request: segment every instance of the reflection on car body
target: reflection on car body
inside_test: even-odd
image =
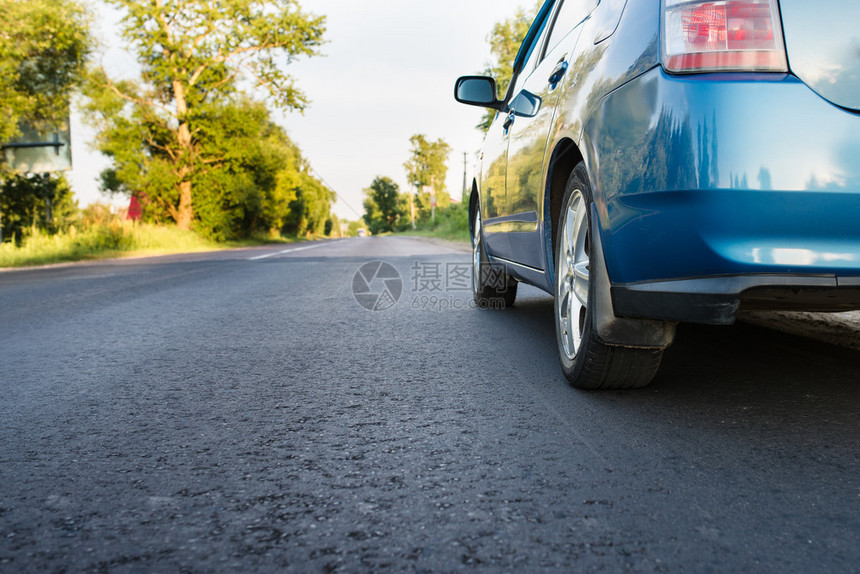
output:
[[[847,0],[810,3],[799,0],[548,0],[542,5],[518,53],[508,92],[496,100],[494,79],[464,75],[454,87],[457,101],[496,109],[498,113],[488,131],[469,203],[473,250],[474,298],[513,302],[519,280],[554,293],[557,340],[563,371],[574,385],[585,388],[626,388],[646,385],[657,372],[663,351],[673,341],[677,322],[731,324],[742,309],[797,309],[835,311],[860,308],[860,81],[860,34],[854,24],[860,17],[860,5]],[[490,272],[503,272],[505,281],[489,281]],[[524,101],[532,104],[528,114],[519,109]]]

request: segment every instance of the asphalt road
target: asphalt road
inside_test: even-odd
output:
[[[371,238],[0,273],[0,572],[317,572],[414,571],[859,572],[860,561],[860,353],[750,325],[716,328],[682,325],[655,383],[643,391],[585,393],[568,387],[557,364],[550,297],[524,287],[513,310],[491,311],[472,308],[462,281],[469,253],[411,239]],[[393,264],[401,277],[363,282],[355,273],[373,259]],[[392,296],[372,302],[381,310],[368,311],[353,298],[353,288]]]

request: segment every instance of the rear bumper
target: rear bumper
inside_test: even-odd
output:
[[[833,106],[792,76],[778,74],[670,76],[657,67],[606,97],[585,128],[590,147],[588,159],[616,315],[717,323],[731,322],[739,309],[754,306],[785,309],[843,310],[860,308],[860,157],[860,115]]]
[[[846,311],[860,308],[860,278],[854,277],[774,275],[739,275],[695,279],[660,281],[629,285],[612,285],[611,292],[614,312],[617,316],[715,324],[732,324],[740,310]]]

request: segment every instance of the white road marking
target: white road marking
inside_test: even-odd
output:
[[[269,253],[263,255],[252,257],[248,259],[249,261],[260,260],[268,258],[274,256],[311,249],[323,246],[328,243],[320,243],[317,244],[306,246],[287,249],[281,251]]]

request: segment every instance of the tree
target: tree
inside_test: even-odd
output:
[[[278,232],[283,228],[291,214],[291,204],[301,192],[304,183],[302,171],[307,168],[298,148],[289,138],[284,129],[273,122],[269,112],[263,104],[242,97],[213,109],[199,120],[201,154],[219,159],[196,173],[193,182],[197,190],[197,219],[200,233],[217,240],[234,239],[259,233]]]
[[[83,5],[75,0],[0,0],[0,19],[3,23],[0,33],[0,142],[8,140],[18,134],[20,122],[25,121],[38,128],[53,127],[67,119],[71,94],[80,81],[87,57],[91,49],[90,18]]]
[[[309,166],[283,128],[274,123],[266,106],[242,96],[209,107],[197,117],[200,154],[217,160],[196,171],[192,180],[195,190],[196,229],[199,233],[216,240],[235,239],[261,233],[288,231],[296,233],[317,232],[319,221],[328,218],[332,197],[309,173]],[[148,117],[140,115],[128,117],[114,117],[104,123],[99,137],[101,150],[113,159],[113,166],[102,173],[102,191],[135,195],[143,208],[143,220],[157,223],[171,219],[178,192],[172,161],[163,144],[171,135]],[[106,109],[101,103],[94,103],[95,109]]]
[[[538,0],[531,11],[519,8],[513,17],[496,23],[487,39],[490,46],[494,61],[487,65],[483,74],[495,78],[498,92],[497,97],[504,97],[508,89],[510,80],[513,74],[513,64],[521,44],[539,10],[543,0]],[[476,127],[486,132],[496,114],[496,110],[486,110],[483,121]]]
[[[0,33],[0,142],[7,141],[19,134],[20,124],[27,123],[38,129],[51,129],[65,123],[68,117],[71,94],[80,82],[87,57],[91,48],[90,19],[83,6],[75,0],[0,0],[0,17],[3,23]],[[65,177],[46,174],[14,175],[9,173],[8,167],[0,163],[0,224],[4,237],[14,237],[19,243],[28,228],[54,232],[66,226],[77,209]]]
[[[340,237],[341,233],[340,221],[336,214],[330,214],[324,225],[324,235],[328,237]]]
[[[409,214],[403,210],[403,204],[398,186],[391,178],[378,176],[365,191],[366,197],[364,201],[365,214],[364,219],[371,233],[375,234],[394,231],[400,228],[403,222],[407,219]]]
[[[416,197],[417,203],[416,207],[421,217],[428,217],[431,209],[430,194],[423,191],[426,186],[432,187],[435,192],[437,204],[440,208],[446,208],[450,203],[450,197],[445,188],[447,172],[447,159],[452,149],[444,140],[440,139],[434,142],[429,141],[424,134],[416,134],[409,139],[412,146],[410,160],[404,164],[409,184],[418,190]]]
[[[9,237],[20,244],[28,230],[38,230],[51,233],[66,229],[76,216],[78,208],[69,185],[63,175],[41,174],[12,175],[3,179],[0,183],[0,222],[4,238]]]
[[[309,168],[306,164],[299,174],[299,182],[296,188],[296,197],[289,204],[289,214],[283,228],[285,232],[295,235],[322,235],[325,231],[325,226],[330,214],[330,207],[336,196],[321,182],[309,173]]]
[[[296,0],[150,0],[106,0],[124,11],[122,33],[135,49],[143,72],[140,82],[113,82],[102,69],[93,72],[91,95],[94,107],[102,110],[103,125],[111,125],[113,133],[125,132],[126,139],[138,138],[143,169],[149,178],[147,196],[160,202],[181,229],[190,229],[195,218],[194,182],[215,166],[223,165],[225,158],[207,144],[204,126],[208,119],[219,114],[218,107],[235,97],[240,84],[250,82],[275,105],[284,110],[303,109],[308,100],[281,66],[297,57],[314,55],[324,33],[324,18],[304,13]],[[102,149],[111,145],[103,129],[101,141]],[[117,172],[122,178],[130,174],[121,167]]]

